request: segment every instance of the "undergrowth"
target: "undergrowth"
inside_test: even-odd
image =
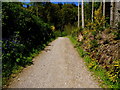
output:
[[[43,50],[48,43],[53,39],[55,38],[54,31],[55,27],[52,25],[45,22],[42,18],[37,16],[36,13],[30,13],[35,11],[33,9],[31,12],[30,8],[23,8],[22,5],[24,4],[15,2],[16,3],[9,3],[3,2],[2,5],[2,30],[3,28],[2,37],[2,82],[3,80],[2,84],[4,85],[8,83],[9,78],[16,75],[12,75],[19,72],[24,68],[22,67],[26,67],[26,65],[31,65],[33,61],[32,60],[39,52],[39,51]],[[35,8],[37,7],[32,7]]]
[[[49,43],[55,39],[56,38],[54,38],[50,39],[46,44],[40,45],[42,46],[35,49],[33,47],[33,49],[31,52],[30,51],[28,56],[24,56],[20,58],[17,58],[16,61],[24,61],[22,60],[29,62],[27,64],[23,65],[23,66],[16,63],[17,64],[14,64],[13,68],[9,70],[9,68],[5,73],[5,71],[1,74],[5,76],[2,78],[2,83],[3,87],[5,87],[9,85],[9,83],[12,79],[13,78],[14,78],[26,67],[33,64],[33,61],[32,61],[34,57],[36,57],[43,49],[44,51],[44,49]]]
[[[79,46],[80,47],[77,46],[76,48],[79,54],[84,60],[86,64],[86,65],[89,69],[89,70],[93,72],[93,74],[97,79],[100,84],[100,87],[105,88],[119,88],[119,83],[115,83],[111,82],[110,76],[109,78],[108,75],[109,72],[100,65],[96,60],[91,58],[90,55],[91,54],[85,51]],[[75,46],[78,44],[77,40],[73,37],[72,36],[68,36],[72,42]]]

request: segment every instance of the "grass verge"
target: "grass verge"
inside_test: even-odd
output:
[[[78,44],[77,40],[73,37],[72,36],[68,36],[68,37],[71,41],[73,43],[76,47],[77,50],[79,54],[83,59],[85,61],[86,65],[89,69],[91,72],[92,70],[93,75],[95,76],[99,83],[100,87],[105,88],[119,88],[118,84],[116,84],[112,83],[107,75],[107,71],[106,70],[101,67],[103,66],[101,66],[93,59],[91,59],[89,55],[91,54],[85,51],[79,46],[77,46],[75,45],[78,45]]]

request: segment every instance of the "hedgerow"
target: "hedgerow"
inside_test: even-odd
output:
[[[19,69],[19,67],[24,67],[27,65],[32,63],[32,58],[35,56],[32,54],[37,53],[44,48],[47,43],[52,39],[50,38],[54,38],[54,35],[50,25],[46,23],[40,18],[36,15],[32,13],[26,8],[25,9],[22,5],[22,3],[7,3],[3,2],[2,5],[2,31],[3,35],[2,44],[2,70],[3,84],[7,84],[6,83],[12,73],[14,73],[14,71]]]

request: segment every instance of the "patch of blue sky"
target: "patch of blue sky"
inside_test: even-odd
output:
[[[73,4],[78,5],[78,2],[50,2],[56,4],[60,3],[65,4],[66,3],[70,4],[75,3]]]
[[[27,7],[27,5],[23,5],[23,7]]]
[[[61,4],[68,3],[70,4],[75,3],[73,4],[78,5],[78,0],[50,0],[50,2],[55,3],[53,4],[63,3]],[[80,1],[82,0],[79,0]]]
[[[21,2],[29,3],[31,0],[18,0]]]
[[[49,0],[52,2],[79,2],[77,1],[81,2],[81,0]]]
[[[19,0],[19,1],[24,3],[27,4],[31,2],[31,0]],[[23,5],[23,7],[27,7],[27,5]]]
[[[70,4],[74,3],[76,5],[78,5],[78,2],[77,1],[79,0],[54,0],[50,0],[50,2],[55,4],[62,3],[62,4],[69,3]],[[27,4],[31,2],[31,0],[19,0],[19,1]],[[23,5],[23,7],[27,7],[27,5]],[[32,0],[35,1],[37,0]],[[79,1],[82,1],[80,0]],[[69,2],[67,2],[67,1],[68,1]],[[75,1],[76,1],[77,2],[75,2]]]
[[[81,2],[82,0],[50,0],[51,3],[52,2],[79,2],[77,1]],[[30,1],[35,2],[48,2],[49,0],[18,0],[21,2],[32,2]],[[85,1],[90,1],[88,0],[83,0]]]

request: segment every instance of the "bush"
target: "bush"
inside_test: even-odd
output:
[[[91,46],[91,48],[99,47],[98,46],[97,40],[91,40],[90,44]]]
[[[120,22],[118,22],[118,29],[120,29]]]
[[[120,39],[120,29],[117,29],[115,33],[114,31],[113,33],[115,36],[115,38],[113,39],[118,40]]]
[[[34,55],[30,53],[38,53],[38,51],[42,50],[45,46],[54,36],[53,32],[51,29],[50,25],[46,23],[40,18],[34,14],[30,13],[27,9],[23,8],[21,3],[3,3],[2,7],[3,9],[2,20],[3,30],[2,53],[2,59],[3,65],[2,63],[3,69],[2,67],[3,74],[2,72],[3,80],[3,84],[5,84],[6,82],[4,83],[4,80],[8,79],[13,72],[14,71],[18,69],[19,67],[23,67],[27,65],[32,63],[32,59],[35,54]]]
[[[60,37],[62,32],[60,30],[56,30],[55,32],[54,30],[55,37]]]

